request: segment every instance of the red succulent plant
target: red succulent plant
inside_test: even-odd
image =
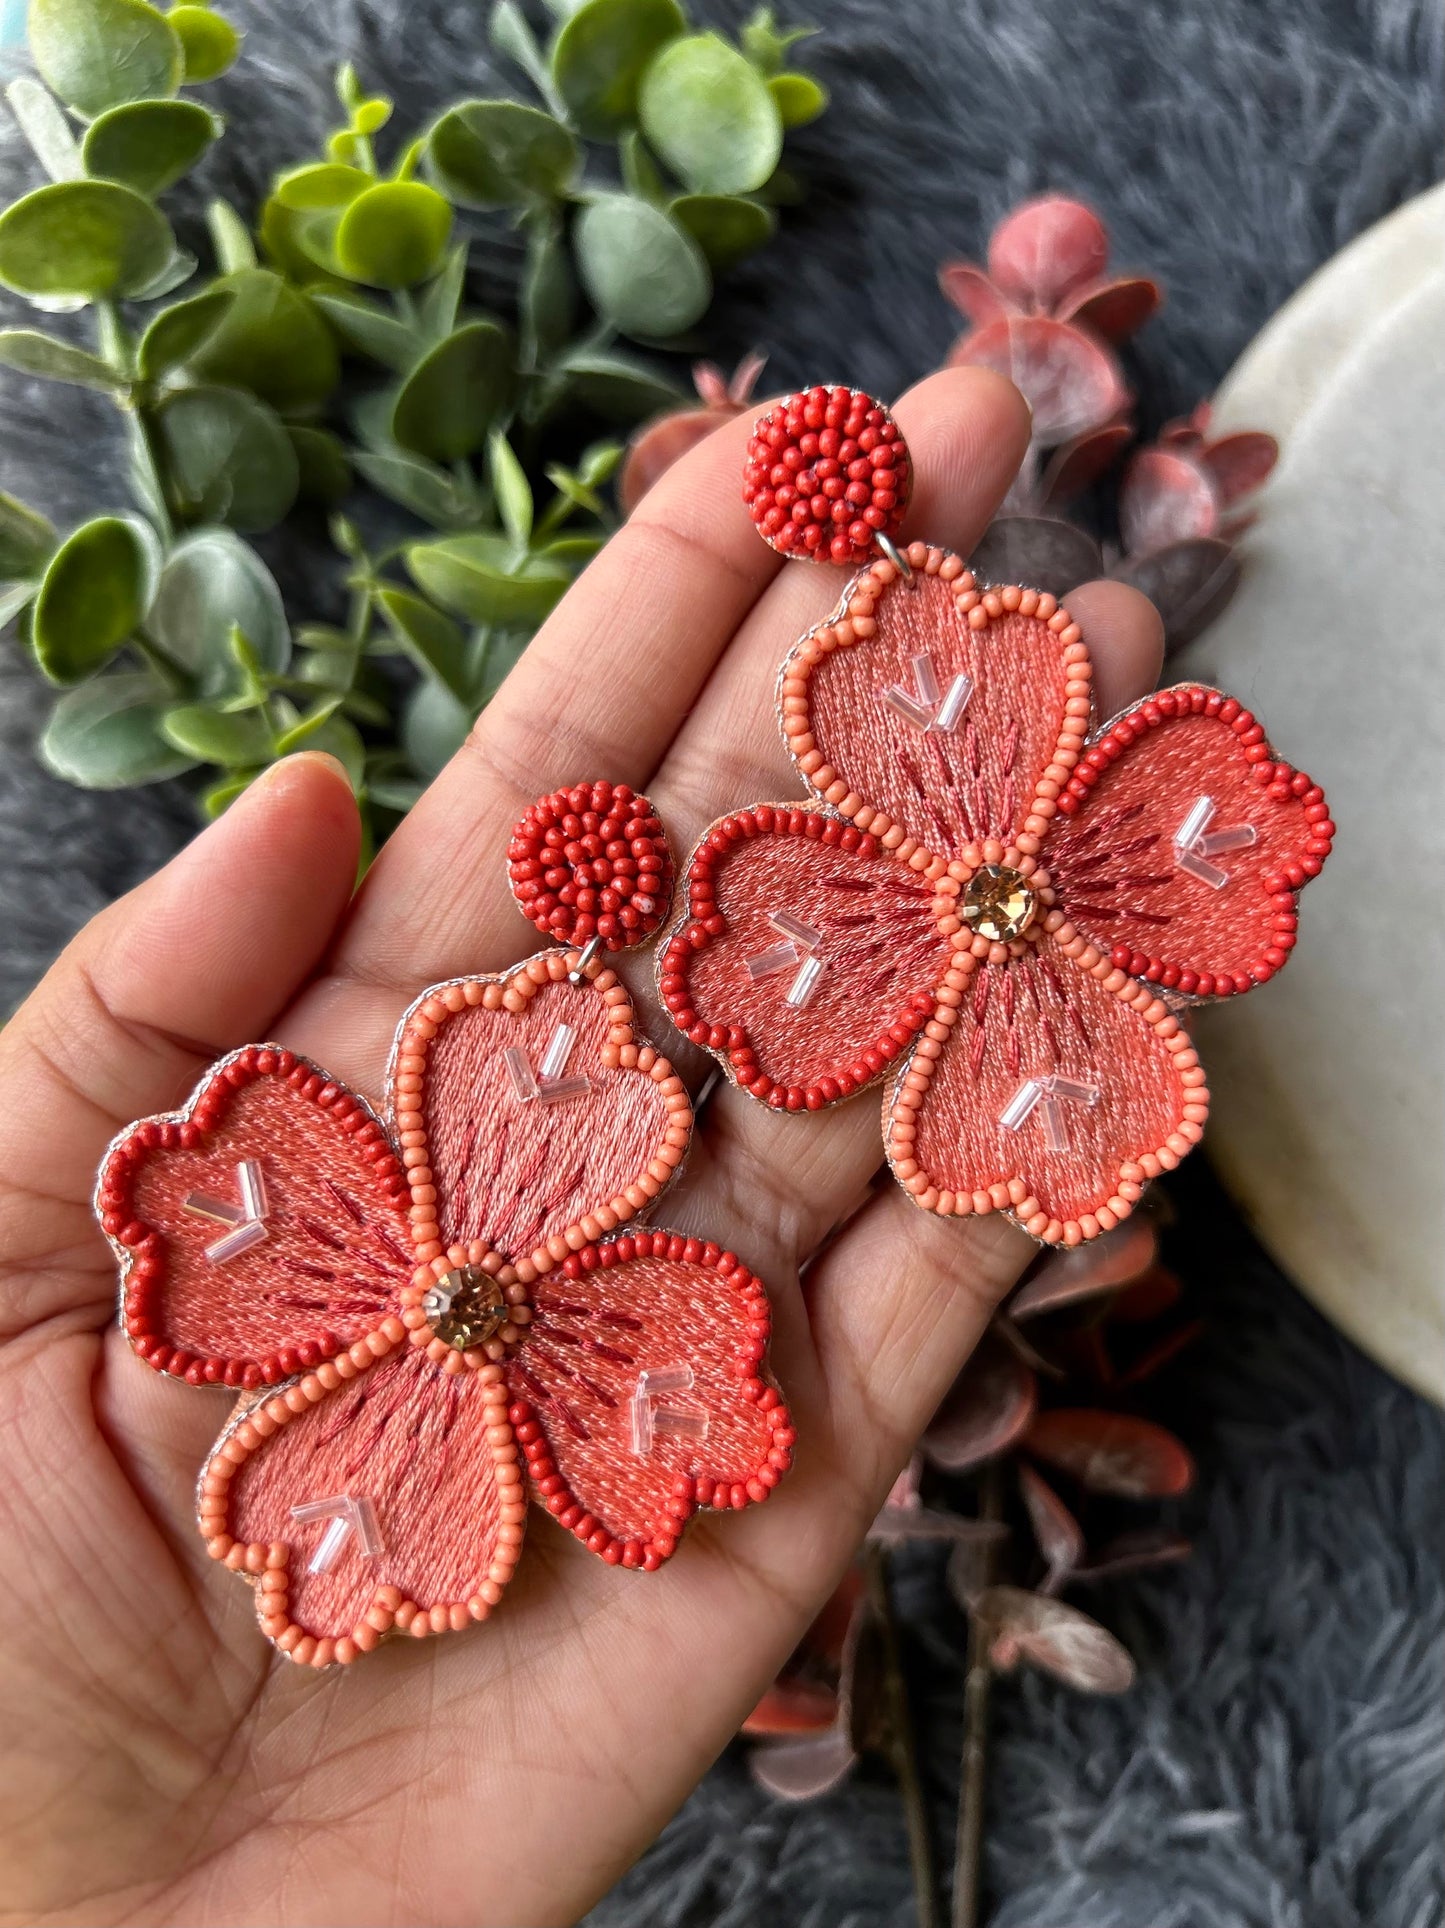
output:
[[[618,495],[624,514],[630,515],[662,474],[714,429],[747,409],[768,357],[756,351],[745,356],[730,378],[712,362],[698,361],[691,371],[701,406],[687,406],[659,415],[643,425],[632,438],[618,480]]]
[[[1189,1543],[1170,1530],[1118,1526],[1119,1503],[1178,1498],[1193,1484],[1194,1464],[1186,1448],[1165,1428],[1118,1405],[1198,1334],[1197,1322],[1175,1323],[1156,1338],[1148,1331],[1173,1310],[1180,1294],[1179,1280],[1157,1263],[1157,1233],[1148,1221],[1134,1220],[1092,1244],[1044,1255],[1012,1297],[950,1391],[870,1531],[865,1564],[902,1542],[949,1542],[949,1583],[995,1673],[1028,1661],[1085,1692],[1121,1692],[1133,1679],[1133,1661],[1117,1639],[1088,1615],[1057,1598],[1062,1589],[1185,1557]],[[888,1661],[877,1592],[854,1567],[743,1727],[757,1743],[748,1758],[755,1779],[781,1799],[806,1799],[835,1787],[865,1753],[897,1758],[899,1744],[881,1674]],[[929,1498],[924,1486],[980,1475],[992,1484],[1006,1462],[1015,1467],[1018,1523],[1029,1529],[1023,1542],[1003,1519],[953,1511],[946,1492]],[[1018,1547],[1012,1565],[1028,1587],[1001,1581],[999,1554],[1005,1540]],[[1103,1520],[1105,1538],[1091,1547],[1091,1530]]]

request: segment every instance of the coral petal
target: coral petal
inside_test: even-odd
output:
[[[1017,1183],[1053,1227],[1041,1236],[1072,1243],[1091,1235],[1084,1223],[1108,1205],[1115,1221],[1128,1215],[1114,1204],[1126,1171],[1177,1163],[1168,1141],[1178,1137],[1186,1106],[1199,1112],[1207,1101],[1202,1087],[1185,1087],[1174,1059],[1184,1037],[1174,1025],[1168,1035],[1052,946],[1036,949],[1001,970],[978,970],[950,1040],[932,1067],[913,1062],[895,1090],[887,1131],[891,1160],[900,1157],[896,1128],[914,1129],[905,1151],[931,1190],[918,1194],[922,1204],[957,1213],[997,1209],[996,1197]],[[1000,1122],[1026,1079],[1058,1073],[1098,1089],[1098,1101],[1063,1104],[1064,1147],[1050,1149],[1042,1105],[1016,1130]]]
[[[1090,669],[1077,644],[1064,648],[1057,627],[1017,610],[976,629],[959,609],[954,585],[925,574],[912,583],[888,582],[877,595],[866,637],[829,624],[802,641],[783,668],[784,694],[795,677],[802,687],[800,711],[824,768],[803,769],[810,783],[831,801],[837,783],[939,856],[955,859],[971,841],[996,838],[1008,843],[1032,808],[1037,783],[1058,749],[1066,724],[1067,684],[1087,684]],[[952,731],[920,728],[888,704],[884,693],[892,686],[912,687],[914,661],[928,656],[937,685],[944,690],[962,673],[973,685],[960,726]],[[861,826],[881,835],[883,830],[858,813]]]
[[[736,817],[710,831],[691,866],[693,919],[664,954],[660,971],[664,1001],[685,1029],[700,1023],[728,1036],[724,1052],[731,1071],[763,1098],[774,1090],[813,1094],[816,1103],[846,1096],[880,1076],[933,1011],[932,993],[947,960],[947,945],[932,914],[933,888],[904,866],[870,846],[871,841],[812,811],[779,808],[769,812],[770,832],[748,835]],[[790,1006],[791,970],[756,979],[749,962],[781,945],[776,913],[788,914],[818,933],[824,967],[805,1005]]]
[[[1045,859],[1066,913],[1079,929],[1135,975],[1187,993],[1238,992],[1273,975],[1292,946],[1296,889],[1320,866],[1332,832],[1319,793],[1287,765],[1274,763],[1247,711],[1200,686],[1185,685],[1148,700],[1103,732],[1114,754],[1085,758],[1070,781],[1045,848]],[[1174,838],[1201,797],[1213,804],[1213,823],[1225,829],[1253,829],[1255,841],[1219,859],[1227,883],[1216,889],[1182,869]]]
[[[279,1046],[250,1046],[211,1068],[184,1112],[171,1119],[142,1120],[113,1143],[99,1176],[96,1199],[104,1224],[125,1234],[114,1239],[124,1272],[123,1323],[142,1357],[208,1383],[253,1386],[280,1381],[374,1328],[410,1276],[410,1242],[405,1182],[379,1123],[364,1103]],[[240,1167],[259,1166],[264,1233],[223,1248],[222,1239],[250,1226],[208,1215],[205,1204],[245,1212]]]
[[[538,1282],[528,1338],[506,1368],[514,1400],[526,1402],[544,1438],[526,1446],[535,1479],[544,1460],[565,1488],[538,1495],[589,1542],[599,1530],[609,1541],[666,1559],[693,1507],[715,1493],[719,1504],[763,1497],[791,1457],[789,1414],[764,1376],[770,1316],[766,1290],[732,1255],[656,1230],[585,1249],[558,1272]],[[564,1516],[575,1506],[578,1524]]]
[[[506,1406],[478,1372],[444,1373],[419,1349],[404,1346],[283,1424],[244,1461],[228,1485],[226,1529],[240,1543],[287,1547],[285,1606],[290,1621],[312,1636],[351,1637],[372,1609],[379,1589],[391,1587],[420,1608],[465,1605],[484,1584],[504,1585],[518,1548],[500,1542],[504,1507],[498,1467],[515,1463],[516,1448],[506,1441]],[[383,1546],[369,1557],[355,1534],[326,1571],[308,1571],[327,1526],[323,1519],[294,1521],[291,1508],[328,1496],[349,1494],[370,1500]]]
[[[517,1008],[469,1002],[441,1017],[425,1050],[423,1085],[415,1101],[424,1121],[425,1148],[437,1193],[441,1242],[446,1245],[480,1239],[515,1260],[532,1255],[546,1239],[567,1234],[580,1219],[607,1205],[627,1219],[636,1208],[616,1203],[646,1172],[688,1114],[671,1108],[661,1086],[671,1075],[665,1060],[658,1059],[651,1073],[615,1061],[618,1051],[636,1050],[629,1005],[606,972],[607,995],[590,979],[574,987],[566,979],[561,952],[553,952],[501,980],[470,980],[485,993],[507,995]],[[514,1093],[505,1053],[520,1049],[535,1074],[564,1026],[572,1033],[558,1077],[587,1079],[587,1089],[556,1104],[522,1101]]]

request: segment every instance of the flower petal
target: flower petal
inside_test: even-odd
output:
[[[1043,858],[1068,918],[1123,970],[1169,989],[1204,996],[1241,992],[1267,980],[1284,964],[1296,938],[1296,892],[1322,867],[1334,831],[1322,792],[1303,774],[1276,760],[1255,717],[1219,692],[1191,685],[1160,692],[1108,727],[1081,761],[1061,798]],[[1256,841],[1206,859],[1219,884],[1183,864],[1174,839],[1202,798],[1214,807],[1205,836],[1252,829]]]
[[[513,1260],[519,1277],[529,1279],[650,1205],[680,1165],[691,1129],[691,1104],[669,1062],[634,1034],[631,1003],[614,972],[594,966],[577,986],[567,980],[579,954],[552,951],[533,958],[505,977],[476,977],[433,988],[410,1012],[399,1035],[393,1070],[397,1127],[411,1184],[417,1259],[426,1263],[454,1244],[481,1241]],[[555,1097],[548,1095],[548,1070],[561,1084]]]
[[[449,1374],[406,1343],[401,1323],[393,1319],[371,1346],[384,1355],[375,1363],[363,1345],[239,1413],[218,1443],[200,1483],[200,1524],[213,1557],[255,1579],[262,1630],[295,1660],[320,1666],[353,1659],[393,1628],[416,1635],[458,1629],[491,1613],[511,1575],[521,1547],[526,1511],[520,1456],[507,1424],[505,1387],[498,1367]],[[312,1517],[295,1518],[293,1508],[317,1507]]]
[[[884,1121],[889,1159],[900,1182],[927,1210],[957,1216],[1009,1210],[1036,1239],[1073,1245],[1111,1229],[1129,1214],[1148,1180],[1177,1165],[1201,1135],[1209,1101],[1196,1054],[1168,1006],[1076,940],[1078,961],[1047,941],[1004,967],[981,966],[954,989],[946,983],[939,1018],[953,1030],[946,1044],[924,1039],[900,1079]],[[1058,1097],[1052,1118],[1041,1099],[1017,1115],[1027,1084],[1052,1075],[1098,1093],[1093,1103],[1080,1094]],[[1056,1128],[1064,1143],[1049,1146]]]
[[[879,560],[854,581],[834,618],[802,638],[784,665],[779,684],[783,736],[802,775],[823,800],[913,866],[934,874],[974,844],[1047,828],[1035,806],[1065,783],[1088,727],[1091,670],[1078,626],[1051,594],[1005,586],[980,590],[958,558],[917,543],[907,552],[913,579],[904,582],[891,562]]]
[[[367,1106],[312,1065],[277,1046],[250,1045],[213,1066],[182,1112],[135,1123],[111,1144],[98,1179],[95,1206],[122,1266],[122,1322],[136,1352],[156,1369],[191,1381],[251,1388],[278,1382],[324,1359],[374,1328],[408,1280],[411,1265],[405,1179],[382,1127]]]
[[[689,866],[689,919],[674,932],[659,962],[659,993],[671,1017],[692,1042],[718,1053],[731,1075],[753,1095],[783,1110],[817,1109],[863,1088],[880,1076],[932,1014],[933,991],[949,951],[933,911],[935,888],[878,848],[876,841],[817,809],[760,805],[714,824],[696,849]],[[810,953],[773,920],[781,916],[815,935],[822,969],[811,982],[800,977]]]
[[[698,1507],[736,1508],[765,1499],[790,1464],[794,1436],[787,1409],[764,1371],[771,1316],[765,1288],[730,1252],[667,1232],[643,1232],[579,1252],[537,1286],[530,1334],[506,1368],[514,1399],[510,1415],[528,1461],[534,1495],[571,1532],[610,1563],[653,1569],[672,1553],[685,1523]]]

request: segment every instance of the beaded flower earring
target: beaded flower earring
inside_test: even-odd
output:
[[[1075,1244],[1114,1227],[1132,1211],[1148,1181],[1176,1165],[1201,1137],[1209,1103],[1203,1070],[1178,1015],[1188,1003],[1250,991],[1281,969],[1296,941],[1297,893],[1322,867],[1334,831],[1320,787],[1274,755],[1257,720],[1236,701],[1199,684],[1168,688],[1095,727],[1089,654],[1081,627],[1049,593],[977,581],[959,557],[921,541],[895,547],[909,497],[909,455],[889,411],[855,390],[820,387],[789,397],[758,420],[748,449],[743,496],[763,538],[784,554],[856,569],[831,617],[802,638],[783,662],[777,688],[783,740],[810,794],[806,802],[757,804],[715,822],[686,865],[687,910],[659,955],[659,994],[676,1025],[758,1101],[787,1113],[823,1109],[888,1076],[882,1134],[894,1175],[922,1208],[958,1218],[1004,1210],[1041,1242]]]
[[[198,1521],[211,1556],[252,1581],[262,1631],[292,1659],[318,1667],[352,1660],[393,1631],[424,1637],[485,1619],[501,1599],[521,1552],[529,1496],[608,1563],[652,1571],[671,1555],[692,1513],[765,1500],[790,1463],[794,1432],[765,1360],[771,1320],[766,1290],[734,1254],[704,1240],[636,1226],[681,1166],[693,1122],[687,1093],[668,1061],[636,1034],[627,992],[598,953],[644,940],[665,918],[672,872],[661,827],[645,798],[601,783],[558,793],[527,811],[508,850],[511,887],[525,913],[564,944],[499,975],[461,978],[423,992],[396,1033],[383,1113],[280,1045],[248,1045],[213,1066],[182,1111],[134,1124],[111,1144],[98,1179],[95,1207],[121,1265],[121,1322],[137,1354],[156,1371],[244,1394],[199,1476]]]

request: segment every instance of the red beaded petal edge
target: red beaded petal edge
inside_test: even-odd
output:
[[[876,630],[875,609],[881,593],[900,579],[901,572],[889,560],[878,560],[850,582],[832,616],[802,637],[785,658],[778,676],[777,705],[786,750],[809,788],[826,804],[877,839],[881,847],[929,878],[944,876],[949,863],[856,793],[817,748],[812,732],[808,688],[813,669],[831,653],[868,640]],[[1058,636],[1065,661],[1076,669],[1064,688],[1066,708],[1058,743],[1038,782],[1027,813],[1013,840],[1024,850],[1037,849],[1084,748],[1090,725],[1092,669],[1080,626],[1053,595],[1013,584],[980,589],[960,557],[919,541],[902,552],[911,569],[953,584],[958,611],[975,631],[1015,612],[1040,620]]]
[[[243,1368],[216,1357],[167,1346],[154,1321],[163,1278],[159,1234],[125,1213],[129,1189],[109,1186],[114,1162],[129,1149],[193,1148],[213,1124],[227,1094],[256,1077],[278,1075],[339,1120],[360,1119],[352,1135],[381,1182],[399,1199],[405,1193],[405,1178],[386,1129],[368,1104],[310,1061],[274,1043],[246,1046],[213,1063],[181,1109],[139,1120],[110,1142],[102,1162],[92,1205],[118,1260],[121,1274],[120,1323],[138,1357],[155,1370],[195,1385],[220,1384],[247,1391],[281,1382],[326,1360],[340,1345],[339,1339],[308,1341]]]
[[[264,1396],[238,1410],[212,1449],[197,1487],[197,1520],[210,1557],[246,1578],[254,1586],[260,1630],[291,1660],[320,1669],[335,1663],[348,1664],[395,1629],[418,1637],[461,1628],[486,1618],[500,1600],[520,1556],[522,1542],[498,1544],[485,1581],[468,1599],[422,1608],[393,1585],[378,1586],[369,1609],[346,1636],[317,1638],[291,1619],[289,1609],[289,1548],[285,1543],[239,1542],[228,1531],[230,1484],[235,1474],[273,1434],[347,1381],[366,1371],[407,1338],[400,1318],[389,1318],[378,1331],[272,1396]],[[478,1371],[479,1395],[493,1410],[487,1432],[508,1431],[506,1440],[491,1440],[493,1464],[499,1469],[516,1463],[519,1449],[507,1423],[507,1391],[500,1367],[490,1364]],[[520,1487],[512,1500],[499,1497],[498,1524],[521,1526],[527,1514]]]
[[[698,1509],[735,1510],[764,1501],[790,1464],[796,1435],[788,1408],[764,1367],[771,1328],[771,1309],[766,1287],[734,1254],[709,1243],[664,1230],[645,1230],[586,1247],[568,1256],[555,1276],[574,1279],[586,1272],[651,1257],[702,1264],[717,1270],[750,1305],[750,1332],[736,1354],[740,1397],[767,1415],[771,1439],[769,1451],[749,1479],[726,1487],[707,1477],[678,1476],[666,1509],[677,1524],[677,1534],[624,1542],[606,1531],[582,1506],[554,1465],[545,1431],[530,1399],[516,1398],[507,1413],[526,1459],[534,1497],[566,1529],[609,1563],[655,1571],[675,1550],[683,1528]]]
[[[916,993],[907,1016],[883,1030],[878,1040],[849,1065],[838,1066],[809,1086],[783,1086],[761,1071],[743,1025],[705,1025],[691,1003],[687,980],[686,960],[726,932],[727,924],[717,905],[712,875],[720,858],[735,844],[758,834],[797,836],[871,856],[882,853],[880,840],[838,819],[816,803],[793,805],[760,804],[717,820],[702,836],[691,857],[687,871],[688,913],[659,950],[656,980],[660,1000],[679,1030],[694,1044],[714,1054],[731,1080],[777,1111],[816,1111],[843,1100],[876,1082],[934,1014],[933,994]]]
[[[1168,1001],[1112,964],[1098,948],[1076,934],[1056,948],[1076,966],[1098,980],[1103,989],[1134,1009],[1165,1045],[1190,1096],[1182,1109],[1181,1122],[1158,1149],[1120,1167],[1111,1193],[1095,1211],[1078,1220],[1059,1220],[1046,1214],[1020,1174],[973,1194],[946,1192],[928,1184],[926,1173],[899,1169],[913,1163],[910,1145],[895,1142],[894,1122],[910,1123],[923,1106],[938,1058],[911,1057],[882,1107],[886,1157],[897,1181],[921,1208],[945,1217],[968,1217],[1006,1211],[1028,1235],[1047,1245],[1076,1245],[1116,1226],[1131,1214],[1149,1181],[1175,1168],[1202,1138],[1209,1107],[1209,1093],[1197,1051]],[[970,957],[949,969],[941,988],[957,1001],[968,983],[973,961]],[[935,1019],[947,1032],[958,1019],[959,1002],[939,1004]]]
[[[458,979],[431,987],[403,1018],[394,1046],[386,1083],[412,1197],[412,1229],[418,1270],[410,1290],[418,1299],[432,1279],[421,1271],[446,1254],[436,1217],[435,1189],[424,1143],[405,1144],[406,1133],[425,1131],[421,1105],[429,1046],[448,1017],[468,1006],[520,1011],[545,983],[562,981],[581,964],[581,952],[552,950],[534,956],[503,975]],[[584,1245],[603,1237],[650,1207],[681,1169],[691,1135],[693,1114],[685,1086],[668,1059],[634,1032],[631,1000],[617,974],[593,958],[584,974],[612,1012],[602,1061],[610,1067],[634,1070],[653,1079],[662,1090],[670,1119],[652,1160],[628,1187],[525,1255],[502,1265],[496,1274],[501,1282],[531,1284]]]
[[[1238,994],[1265,983],[1283,967],[1294,944],[1298,926],[1298,892],[1319,873],[1330,850],[1335,830],[1321,786],[1287,762],[1276,760],[1262,726],[1247,708],[1218,690],[1198,685],[1178,685],[1159,691],[1106,724],[1084,752],[1057,802],[1058,815],[1073,816],[1080,810],[1102,772],[1138,740],[1171,718],[1189,714],[1215,716],[1241,739],[1256,780],[1275,799],[1299,798],[1314,830],[1301,859],[1265,882],[1274,906],[1275,943],[1244,972],[1228,977],[1193,972],[1177,960],[1120,946],[1112,949],[1110,963],[1134,977],[1156,985],[1169,973],[1176,982],[1164,987],[1198,999]]]

